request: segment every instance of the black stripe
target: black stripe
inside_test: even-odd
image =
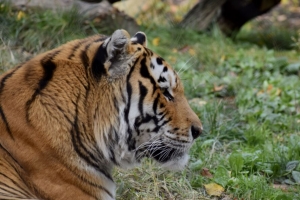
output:
[[[155,132],[158,132],[160,128],[164,126],[164,125],[172,120],[170,117],[168,120],[166,120],[160,125],[156,127],[151,131]]]
[[[77,79],[80,84],[84,87],[86,91],[84,92],[86,92],[85,97],[87,98],[89,90],[90,90],[90,85],[88,81],[87,80],[85,84],[84,81],[82,79],[88,80],[87,79],[88,75],[87,74],[87,70],[86,73],[86,77],[82,76],[82,74],[81,74],[78,76],[75,72],[74,75]],[[78,86],[77,88],[79,89]]]
[[[163,95],[170,101],[174,101],[174,97],[169,93],[168,89],[165,88],[163,91]]]
[[[15,191],[19,193],[17,194],[21,194],[25,196],[25,197],[29,197],[29,193],[25,191],[21,190],[17,190],[19,189],[23,189],[24,188],[20,188],[22,187],[12,179],[10,178],[6,175],[2,173],[0,173],[0,177],[2,175],[4,177],[8,180],[12,182],[12,183],[18,187],[14,188],[13,188],[9,186],[4,183],[0,182],[0,184],[7,188],[13,189]]]
[[[168,113],[167,112],[163,114],[158,120],[159,121],[163,120]]]
[[[49,59],[48,57],[42,60],[41,63],[42,66],[44,70],[44,74],[43,78],[39,81],[39,85],[37,89],[38,92],[41,92],[47,85],[51,80],[53,76],[54,72],[56,68],[56,64],[51,60],[60,52],[58,51],[57,50]]]
[[[72,59],[74,57],[77,50],[81,45],[87,42],[88,42],[89,40],[91,43],[95,43],[103,41],[107,38],[107,36],[99,35],[101,36],[97,39],[93,41],[91,41],[90,40],[92,39],[90,38],[86,38],[79,41],[78,42],[74,47],[73,47],[71,52],[72,52],[68,57],[68,59]]]
[[[89,43],[91,44],[86,45],[84,50],[82,51],[81,56],[81,60],[85,68],[86,79],[88,79],[88,69],[90,65],[90,61],[88,57],[86,52],[87,52],[89,48],[92,43]],[[87,101],[90,90],[90,84],[87,80],[87,85],[83,83],[82,82],[80,78],[78,76],[78,79],[84,87],[85,89],[85,107],[87,111],[88,104]]]
[[[7,151],[7,149],[2,146],[0,142],[0,148],[14,161],[22,170],[23,168],[18,162],[11,154],[11,153]],[[16,167],[15,165],[10,165],[14,171],[18,173],[18,171],[19,171]],[[25,182],[25,181],[22,176],[21,176],[18,174],[20,179],[24,182]],[[24,193],[25,191],[28,195],[28,196],[30,195],[24,188]],[[19,186],[19,188],[23,189],[23,188],[14,182],[15,184]]]
[[[14,140],[14,138],[10,129],[9,124],[4,113],[2,108],[0,104],[0,115],[5,125],[7,133],[8,133],[13,140]]]
[[[154,101],[153,106],[153,110],[156,115],[157,113],[157,109],[158,103],[160,96],[160,94],[158,94]]]
[[[147,96],[148,90],[142,83],[142,82],[139,81],[139,85],[140,95],[138,106],[140,113],[141,116],[143,116],[143,102],[145,98],[146,94]]]
[[[98,171],[100,172],[110,180],[113,181],[113,180],[110,174],[107,172],[101,169],[99,164],[97,161],[101,160],[105,160],[105,159],[102,153],[99,151],[95,154],[99,157],[97,159],[94,154],[87,149],[81,139],[81,135],[85,134],[81,132],[79,127],[78,114],[78,106],[76,106],[75,111],[75,116],[73,122],[72,131],[71,129],[72,142],[75,150],[79,156],[83,158],[86,162],[92,166]],[[79,94],[76,101],[76,105],[80,104],[79,103],[80,96]]]
[[[126,123],[129,123],[128,117],[131,103],[132,88],[131,84],[129,80],[133,71],[134,71],[134,66],[137,64],[135,63],[133,67],[131,69],[128,75],[127,76],[127,84],[126,86],[128,98],[127,99],[127,105],[125,109],[125,119]]]
[[[8,150],[1,145],[1,142],[0,144],[0,148],[2,148],[5,152],[6,153],[11,157],[9,158],[12,158],[13,159],[15,163],[17,163],[19,167],[23,169],[22,167],[18,162],[11,154],[12,153],[8,152]],[[16,172],[17,171],[18,171],[13,165],[12,166]]]
[[[132,138],[132,131],[129,124],[129,113],[131,104],[132,88],[130,81],[130,78],[138,61],[137,59],[134,64],[130,70],[129,74],[127,76],[127,81],[126,79],[127,84],[126,86],[128,98],[127,100],[127,104],[124,110],[125,120],[126,124],[128,125],[127,130],[128,139],[127,137],[128,150],[130,151],[133,150],[132,145],[130,145]]]
[[[86,52],[87,52],[92,43],[88,43],[90,44],[87,44],[84,49],[83,51],[82,49],[81,56],[80,55],[81,59],[83,65],[87,70],[90,64],[90,62]]]
[[[9,197],[14,196],[14,198],[20,198],[20,195],[13,192],[12,190],[14,190],[14,188],[8,186],[0,182],[0,186],[0,190],[5,192],[9,194],[6,194],[4,195],[7,196],[9,195]],[[4,187],[7,187],[5,188],[1,187],[2,184]],[[11,190],[8,190],[9,189]]]
[[[161,58],[159,57],[157,57],[156,60],[159,65],[162,65],[163,63]]]
[[[155,69],[155,64],[154,66],[152,62],[151,61],[150,66],[152,69]]]
[[[21,66],[21,65],[17,67],[12,71],[4,76],[1,81],[0,86],[0,94],[1,94],[3,89],[5,85],[5,83],[9,77],[10,78]]]
[[[101,44],[96,53],[93,59],[92,64],[91,70],[92,72],[93,77],[98,81],[100,81],[101,77],[106,74],[106,70],[104,66],[104,62],[105,63],[108,56],[107,54],[106,47],[105,48],[103,44]]]
[[[97,152],[97,154],[98,158],[94,157],[96,156],[86,148],[84,143],[82,141],[80,135],[82,135],[81,131],[79,131],[79,128],[77,124],[78,123],[76,119],[76,124],[74,124],[71,135],[72,135],[72,140],[74,148],[78,155],[82,158],[90,165],[100,172],[108,179],[112,181],[114,181],[113,180],[110,174],[102,169],[99,168],[100,166],[97,161],[100,160],[105,160],[102,154],[103,153]]]
[[[2,79],[0,83],[0,97],[1,97],[5,83],[17,70],[21,67],[21,65],[17,67],[13,70],[13,71],[5,75]],[[9,124],[6,118],[5,114],[1,105],[0,106],[0,115],[5,125],[6,129],[6,130],[12,139],[14,140],[14,138],[10,129]]]
[[[158,82],[166,82],[167,81],[165,77],[160,76],[158,80]]]
[[[163,69],[163,72],[167,72],[168,70],[169,69],[165,66]]]
[[[119,165],[116,161],[114,152],[112,147],[110,145],[109,149],[110,153],[110,159],[114,164],[118,166]]]
[[[70,120],[69,117],[65,114],[66,112],[62,109],[63,108],[58,105],[56,105],[57,109],[62,113],[64,117],[70,124],[71,126],[72,124],[71,118]],[[68,113],[70,113],[69,111]]]
[[[116,131],[114,127],[114,131],[113,129],[115,139],[114,140],[117,145],[119,142],[119,137],[117,129]],[[120,122],[119,121],[119,123],[120,123]]]
[[[85,178],[81,176],[77,173],[71,170],[70,170],[73,174],[83,182],[84,182],[92,186],[100,189],[104,191],[113,199],[114,199],[114,197],[107,189],[100,185],[94,184],[96,183],[91,182],[87,179],[85,179]],[[91,195],[90,192],[89,195]],[[86,193],[85,190],[84,192]]]
[[[61,113],[64,117],[69,123],[71,125],[72,125],[72,121],[69,118],[65,113],[67,113],[58,105],[54,105],[46,102],[46,103],[42,101],[41,102],[41,103],[45,109],[46,109],[47,113],[51,114],[52,118],[59,122],[60,121],[62,121],[62,119],[60,115],[59,114],[58,116],[56,111],[58,110],[55,110],[55,115],[52,115],[54,109],[53,106],[55,106]]]
[[[29,111],[32,103],[34,102],[36,98],[41,92],[48,84],[51,80],[53,76],[54,72],[56,68],[56,64],[53,62],[53,58],[61,51],[59,49],[51,54],[46,56],[41,60],[41,64],[43,68],[44,72],[43,78],[39,80],[38,86],[35,91],[31,98],[26,103],[26,119],[29,124],[30,122],[29,115]]]
[[[152,82],[153,87],[153,91],[152,95],[154,94],[156,87],[156,83],[154,79],[150,74],[148,70],[148,68],[146,64],[146,57],[145,57],[141,60],[141,64],[140,73],[142,76],[142,77],[150,79],[151,84]]]
[[[118,101],[116,97],[113,98],[114,107],[117,113],[119,113],[119,105]]]
[[[1,189],[0,192],[0,196],[8,197],[13,198],[10,196],[8,196],[9,194],[1,192]]]
[[[156,128],[153,129],[152,132],[158,132],[158,131],[162,126],[163,125],[159,126],[158,123],[159,121],[156,116],[152,116],[148,114],[146,114],[146,116],[141,119],[138,118],[140,117],[136,118],[135,122],[135,126],[138,131],[138,128],[143,124],[150,123],[148,122],[153,121],[155,124]]]
[[[93,42],[99,42],[104,41],[109,37],[104,35],[100,35],[98,36],[100,37]]]
[[[82,40],[80,41],[72,48],[72,52],[68,57],[68,59],[72,59],[75,55],[77,49],[85,42],[86,42],[86,40]]]
[[[153,52],[149,49],[148,48],[144,48],[147,53],[149,56],[153,56]]]
[[[142,124],[149,123],[152,119],[153,121],[154,122],[156,126],[152,131],[153,132],[158,132],[160,128],[166,124],[167,123],[171,121],[173,119],[169,118],[168,120],[164,120],[162,124],[160,125],[157,124],[160,122],[166,117],[167,113],[163,113],[165,114],[159,118],[161,119],[159,119],[155,116],[152,116],[148,114],[146,114],[146,116],[141,119],[141,120],[137,118],[135,124],[136,129],[138,129]]]

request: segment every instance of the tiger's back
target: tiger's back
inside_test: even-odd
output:
[[[195,138],[199,136],[202,128],[198,117],[193,113],[184,97],[182,85],[179,78],[170,66],[161,58],[146,48],[146,36],[139,32],[131,39],[125,30],[118,30],[111,37],[101,36],[95,36],[80,40],[72,41],[55,49],[39,55],[2,75],[0,81],[0,199],[108,199],[115,199],[115,186],[111,173],[113,166],[128,167],[140,162],[142,157],[151,157],[163,164],[170,165],[187,162],[187,151]],[[161,145],[153,148],[153,143]],[[164,147],[169,153],[164,152]]]
[[[75,118],[81,118],[83,124],[88,124],[90,119],[86,116],[78,113],[88,109],[88,105],[92,105],[88,97],[84,97],[93,86],[89,83],[88,78],[89,74],[87,67],[93,60],[93,56],[89,57],[89,53],[93,54],[94,48],[97,48],[107,38],[103,36],[95,36],[86,39],[73,41],[55,49],[42,54],[2,75],[1,79],[0,94],[0,111],[1,115],[0,122],[1,153],[0,164],[0,195],[0,199],[9,198],[30,199],[35,198],[48,199],[47,195],[42,191],[51,190],[50,185],[65,185],[66,188],[72,188],[72,182],[76,183],[80,179],[78,169],[68,172],[70,166],[52,158],[60,157],[59,160],[78,159],[78,156],[74,154],[63,155],[60,151],[72,152],[73,148],[70,141],[75,140],[71,135],[67,135],[62,133],[73,131]],[[87,199],[85,191],[75,192],[70,196],[55,197],[54,199],[65,199],[78,198]],[[61,183],[59,180],[61,176],[70,176],[70,183]],[[47,176],[52,177],[52,180],[43,181]],[[60,169],[59,174],[52,173],[56,169]],[[78,191],[77,187],[73,185],[74,191]],[[64,194],[63,188],[59,193]],[[43,173],[34,174],[37,172],[43,171]],[[92,130],[86,130],[88,133]],[[90,51],[86,51],[88,47]],[[48,143],[44,141],[52,141]],[[34,178],[35,182],[31,181]]]

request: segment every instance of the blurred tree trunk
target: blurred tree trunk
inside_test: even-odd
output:
[[[212,23],[216,22],[222,32],[229,36],[234,34],[239,31],[242,26],[247,22],[252,19],[267,12],[280,3],[281,0],[201,0],[192,10],[191,9],[180,24],[183,27],[187,27],[192,28],[199,31],[203,31],[207,29]]]
[[[220,7],[227,1],[225,0],[200,0],[187,14],[183,20],[180,24],[180,26],[185,27],[186,27],[201,31],[205,30],[210,26],[212,22],[215,22],[220,12]]]

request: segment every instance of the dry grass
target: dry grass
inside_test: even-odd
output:
[[[140,167],[129,170],[120,169],[116,169],[115,173],[115,177],[117,181],[118,189],[118,199],[128,199],[145,200],[143,199],[152,200],[193,200],[207,200],[201,191],[193,190],[188,179],[186,177],[187,170],[183,172],[173,172],[165,170],[159,167],[153,162],[150,160],[145,160]]]

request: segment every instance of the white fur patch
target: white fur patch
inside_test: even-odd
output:
[[[162,167],[167,169],[170,170],[174,171],[178,171],[182,170],[186,167],[189,160],[189,155],[187,154],[185,154],[181,157],[179,157],[169,161],[163,164]]]
[[[165,66],[165,65],[161,64],[163,65],[158,64],[157,61],[156,57],[152,57],[154,58],[151,58],[151,63],[153,64],[154,68],[155,69],[151,68],[152,69],[152,73],[154,78],[158,83],[161,89],[162,88],[166,88],[170,89],[168,90],[171,95],[173,95],[172,88],[176,86],[175,77],[174,71],[169,68],[168,67],[168,71],[164,72],[163,70]],[[163,78],[167,81],[162,82],[158,82],[158,80],[161,78]]]

